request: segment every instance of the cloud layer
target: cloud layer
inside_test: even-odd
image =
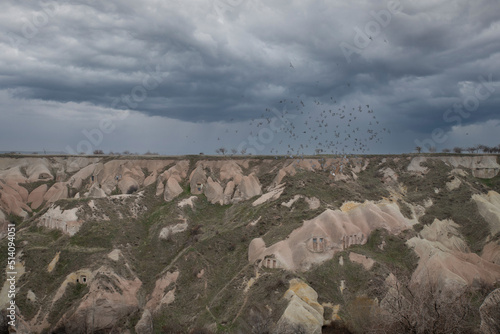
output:
[[[346,111],[369,105],[380,123],[374,131],[382,135],[362,148],[379,153],[411,151],[418,141],[440,147],[457,145],[500,144],[500,136],[488,136],[480,131],[468,141],[457,137],[463,127],[489,127],[500,119],[500,72],[500,3],[495,0],[464,1],[362,1],[352,2],[319,0],[315,1],[205,0],[181,1],[44,1],[38,2],[6,0],[0,18],[0,73],[0,150],[39,150],[46,146],[53,150],[61,150],[89,139],[82,135],[83,130],[99,129],[99,121],[124,112],[133,116],[121,118],[94,148],[152,150],[167,154],[203,151],[210,154],[219,146],[236,147],[266,126],[250,120],[276,117],[269,110],[283,111],[283,99],[303,101],[292,131],[308,135],[297,138],[274,131],[273,140],[257,153],[287,153],[289,144],[296,152],[313,153],[320,143],[332,142],[331,133],[318,129],[319,139],[304,122],[320,117],[322,110],[337,110],[342,105]],[[350,123],[364,129],[370,129],[366,112]],[[330,126],[348,126],[330,113]],[[353,140],[345,151],[357,146]],[[175,149],[165,142],[175,140]],[[156,128],[161,125],[169,134]],[[11,126],[23,127],[15,132]],[[300,144],[311,147],[299,149]]]

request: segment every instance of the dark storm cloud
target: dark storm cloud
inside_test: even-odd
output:
[[[482,81],[478,78],[491,76],[495,90],[467,117],[461,117],[460,126],[498,118],[500,45],[499,2],[495,0],[465,1],[402,1],[397,11],[390,14],[389,22],[377,31],[366,29],[376,20],[374,14],[389,10],[392,1],[267,1],[250,0],[231,2],[224,15],[214,9],[218,1],[49,1],[37,2],[9,0],[5,2],[0,27],[5,32],[0,39],[0,90],[8,90],[10,97],[23,100],[84,103],[103,108],[132,109],[149,116],[161,116],[189,122],[211,122],[249,119],[260,116],[266,108],[279,106],[279,99],[297,97],[330,103],[332,97],[339,101],[348,101],[377,106],[381,120],[396,128],[407,128],[417,134],[425,135],[437,127],[449,130],[458,123],[444,120],[443,114],[456,103],[462,103]],[[123,98],[154,75],[162,78],[156,88],[147,90],[147,98],[133,104],[123,102]],[[355,47],[358,31],[362,32],[363,46],[346,59],[340,43]]]

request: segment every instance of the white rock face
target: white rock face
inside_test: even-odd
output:
[[[283,314],[277,324],[278,329],[287,331],[302,327],[306,333],[316,334],[320,334],[323,323],[323,317],[324,309],[317,301],[318,296],[315,290],[302,281],[297,279],[292,279],[290,282],[290,287],[283,297],[290,301]]]
[[[280,197],[283,192],[285,188],[285,184],[280,184],[275,188],[264,194],[252,203],[252,206],[257,206],[267,202],[276,200]]]
[[[475,194],[471,197],[476,203],[481,216],[489,223],[492,236],[496,235],[500,230],[500,194],[494,191],[489,191],[488,194]]]
[[[446,183],[446,186],[449,191],[452,191],[459,188],[462,182],[461,182],[459,178],[455,177],[452,180]]]
[[[116,261],[120,261],[119,260],[122,255],[122,252],[118,249],[114,249],[114,250],[109,253],[108,253],[107,257],[112,260],[116,262]]]
[[[194,203],[197,199],[197,197],[196,196],[192,196],[190,197],[180,201],[178,204],[179,209],[180,208],[184,208],[182,207],[188,206],[192,208],[194,207]]]
[[[84,194],[87,196],[85,197],[97,198],[101,198],[106,197],[106,194],[102,188],[99,188],[97,184],[93,184],[95,185],[92,185],[88,193]]]
[[[204,193],[207,198],[208,201],[213,204],[218,204],[222,205],[224,202],[224,191],[221,185],[217,182],[213,181],[211,177],[210,176],[207,180],[206,185],[204,188]]]
[[[103,266],[94,271],[88,276],[85,284],[89,285],[89,292],[82,299],[76,310],[70,309],[64,314],[56,326],[56,328],[63,328],[66,333],[80,333],[82,328],[92,328],[96,331],[100,331],[114,327],[120,321],[128,317],[139,309],[139,301],[136,295],[143,283],[136,277],[127,279],[119,275],[110,268]]]
[[[315,197],[308,198],[310,197],[306,197],[304,198],[309,207],[310,210],[315,210],[319,208],[321,204],[319,199]]]
[[[248,176],[243,176],[241,181],[236,190],[234,196],[233,201],[237,202],[238,201],[242,201],[247,200],[255,196],[262,194],[261,184],[255,174],[252,173]]]
[[[287,202],[282,202],[281,205],[290,208],[300,199],[303,198],[306,203],[307,203],[310,210],[314,210],[318,209],[321,205],[321,203],[319,199],[315,197],[306,197],[302,195],[295,195],[294,197]]]
[[[467,253],[470,251],[467,244],[458,231],[460,227],[455,223],[451,220],[442,220],[435,219],[431,225],[425,225],[420,234],[424,239],[435,242],[438,242],[443,245],[450,250],[462,252]]]
[[[38,163],[29,164],[26,170],[26,174],[28,175],[28,181],[31,182],[35,182],[39,180],[50,180],[54,178],[48,167],[49,163],[46,159],[41,159],[37,161]]]
[[[40,217],[38,224],[39,226],[43,226],[52,229],[59,229],[64,233],[72,236],[78,232],[83,222],[78,218],[77,213],[80,208],[75,208],[67,210],[63,210],[58,206],[49,208],[45,214]]]
[[[426,167],[421,166],[421,163],[427,161],[427,157],[419,156],[413,158],[407,168],[408,171],[417,173],[424,174],[428,172],[428,168]]]
[[[456,168],[454,169],[450,172],[452,174],[450,175],[455,175],[465,177],[469,174],[463,169],[459,168]]]
[[[389,183],[397,182],[398,178],[398,176],[394,170],[388,167],[387,167],[380,171],[383,173],[383,182],[388,184]]]
[[[156,188],[156,196],[159,196],[163,194],[164,192],[165,184],[161,177],[158,177]]]
[[[183,192],[183,190],[175,177],[171,177],[167,180],[164,193],[164,200],[168,202],[172,200]]]
[[[172,235],[186,231],[188,227],[188,223],[186,221],[185,223],[181,223],[163,228],[160,232],[159,238],[165,240],[166,240]]]
[[[32,302],[36,302],[37,299],[35,293],[31,290],[29,290],[27,294],[27,299]]]

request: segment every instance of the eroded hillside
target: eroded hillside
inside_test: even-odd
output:
[[[411,330],[436,332],[493,333],[499,328],[500,274],[500,184],[498,157],[493,155],[475,156],[456,155],[416,156],[314,157],[295,159],[280,157],[215,157],[193,156],[165,158],[122,157],[0,157],[0,185],[1,263],[7,265],[7,223],[15,223],[18,267],[16,302],[20,318],[18,333],[187,333],[191,332],[266,333],[333,333],[335,328],[357,333],[381,331],[399,333]],[[6,273],[2,271],[0,301],[4,309],[8,303]]]

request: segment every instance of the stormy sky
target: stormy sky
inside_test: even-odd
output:
[[[348,1],[326,0],[150,0],[138,1],[120,0],[43,1],[7,0],[2,2],[0,24],[0,151],[57,151],[69,153],[104,151],[157,152],[161,154],[214,154],[219,147],[255,154],[311,154],[319,150],[323,153],[393,153],[412,152],[416,146],[441,149],[482,144],[493,146],[500,144],[500,6],[499,0]]]

